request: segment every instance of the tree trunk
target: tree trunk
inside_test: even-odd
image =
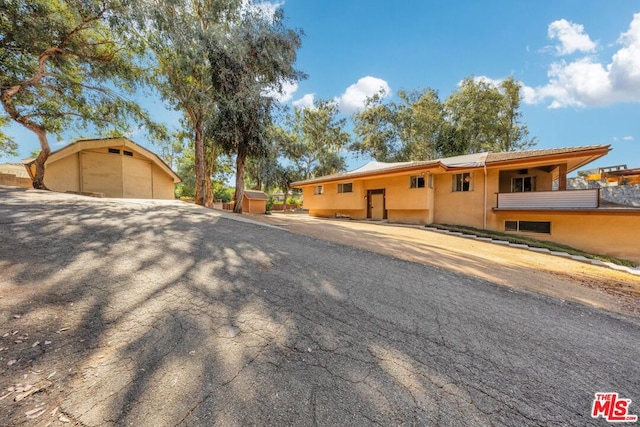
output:
[[[236,160],[236,181],[235,198],[235,202],[233,212],[236,213],[242,213],[242,200],[244,192],[245,172],[245,163],[247,154],[245,149],[241,145],[238,149]]]
[[[211,152],[206,156],[205,169],[205,173],[206,177],[205,182],[205,202],[204,206],[209,208],[213,208],[213,193],[212,189],[211,176],[213,175],[216,158],[217,157],[215,148],[212,143],[209,151]]]
[[[195,202],[197,205],[206,206],[206,199],[207,189],[206,182],[207,178],[206,175],[205,160],[204,139],[204,131],[201,124],[194,124],[195,132],[195,171],[196,179],[195,198]]]
[[[33,188],[37,189],[48,190],[44,183],[45,168],[45,164],[51,152],[46,133],[45,129],[35,128],[29,128],[36,133],[40,142],[41,150],[35,161],[36,171],[32,181]]]

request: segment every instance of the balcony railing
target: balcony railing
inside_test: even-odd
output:
[[[586,209],[599,207],[599,202],[600,198],[599,189],[588,189],[586,190],[547,191],[531,192],[505,193],[497,193],[497,203],[496,207],[499,209]]]

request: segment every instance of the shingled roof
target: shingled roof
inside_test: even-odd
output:
[[[268,200],[268,197],[264,192],[255,190],[244,190],[244,194],[248,199],[257,200]]]
[[[579,155],[594,152],[598,153],[598,157],[604,154],[610,150],[610,145],[596,145],[571,147],[513,152],[487,153],[477,153],[451,157],[425,161],[383,163],[374,161],[354,170],[346,172],[309,179],[292,183],[291,186],[300,186],[318,183],[350,179],[399,172],[409,172],[415,170],[433,169],[450,170],[488,166],[492,164],[496,164],[539,157],[549,157],[567,155]]]

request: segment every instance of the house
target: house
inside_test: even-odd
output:
[[[154,153],[124,137],[116,138],[90,139],[81,139],[51,153],[45,164],[45,185],[53,191],[64,192],[92,193],[106,197],[121,198],[174,199],[174,184],[181,182],[180,177]],[[34,160],[27,160],[25,165],[30,175],[36,174]]]
[[[255,190],[244,190],[243,194],[242,203],[242,213],[264,214],[266,211],[266,204],[268,197],[264,192]]]
[[[630,259],[640,264],[640,251],[637,243],[640,239],[640,209],[601,208],[599,201],[599,189],[567,190],[567,174],[607,154],[611,150],[609,145],[590,146],[501,153],[480,153],[427,161],[392,163],[373,162],[353,171],[293,183],[291,187],[302,188],[305,207],[313,217],[346,217],[357,219],[386,220],[390,222],[414,224],[454,224],[511,233],[527,234],[542,240],[554,241],[585,250]]]

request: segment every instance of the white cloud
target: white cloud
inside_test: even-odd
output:
[[[548,37],[552,39],[556,39],[561,43],[556,48],[557,55],[567,55],[576,52],[591,52],[595,51],[596,45],[584,31],[583,25],[573,23],[563,19],[552,22],[548,27]]]
[[[623,139],[621,140],[626,141],[634,141],[634,137],[632,136],[625,136],[621,138]]]
[[[534,88],[528,87],[523,87],[523,102],[533,104],[550,99],[549,108],[604,106],[619,102],[640,102],[640,13],[634,15],[628,31],[622,34],[617,41],[622,47],[613,55],[610,64],[603,64],[590,57],[581,58],[571,62],[561,61],[552,63],[547,74],[549,79],[548,84]],[[563,48],[574,47],[579,43],[563,43]]]
[[[273,88],[265,92],[264,91],[264,96],[268,96],[281,103],[289,101],[297,90],[298,86],[297,82],[284,82],[280,91],[275,88]]]
[[[293,107],[306,108],[312,108],[314,104],[314,98],[315,94],[313,93],[309,93],[311,94],[306,94],[301,98],[292,102]]]
[[[366,99],[371,96],[382,91],[384,97],[391,96],[391,91],[390,87],[386,81],[382,79],[370,76],[369,76],[358,79],[357,83],[350,85],[340,97],[335,99],[343,113],[351,114],[364,108]]]

